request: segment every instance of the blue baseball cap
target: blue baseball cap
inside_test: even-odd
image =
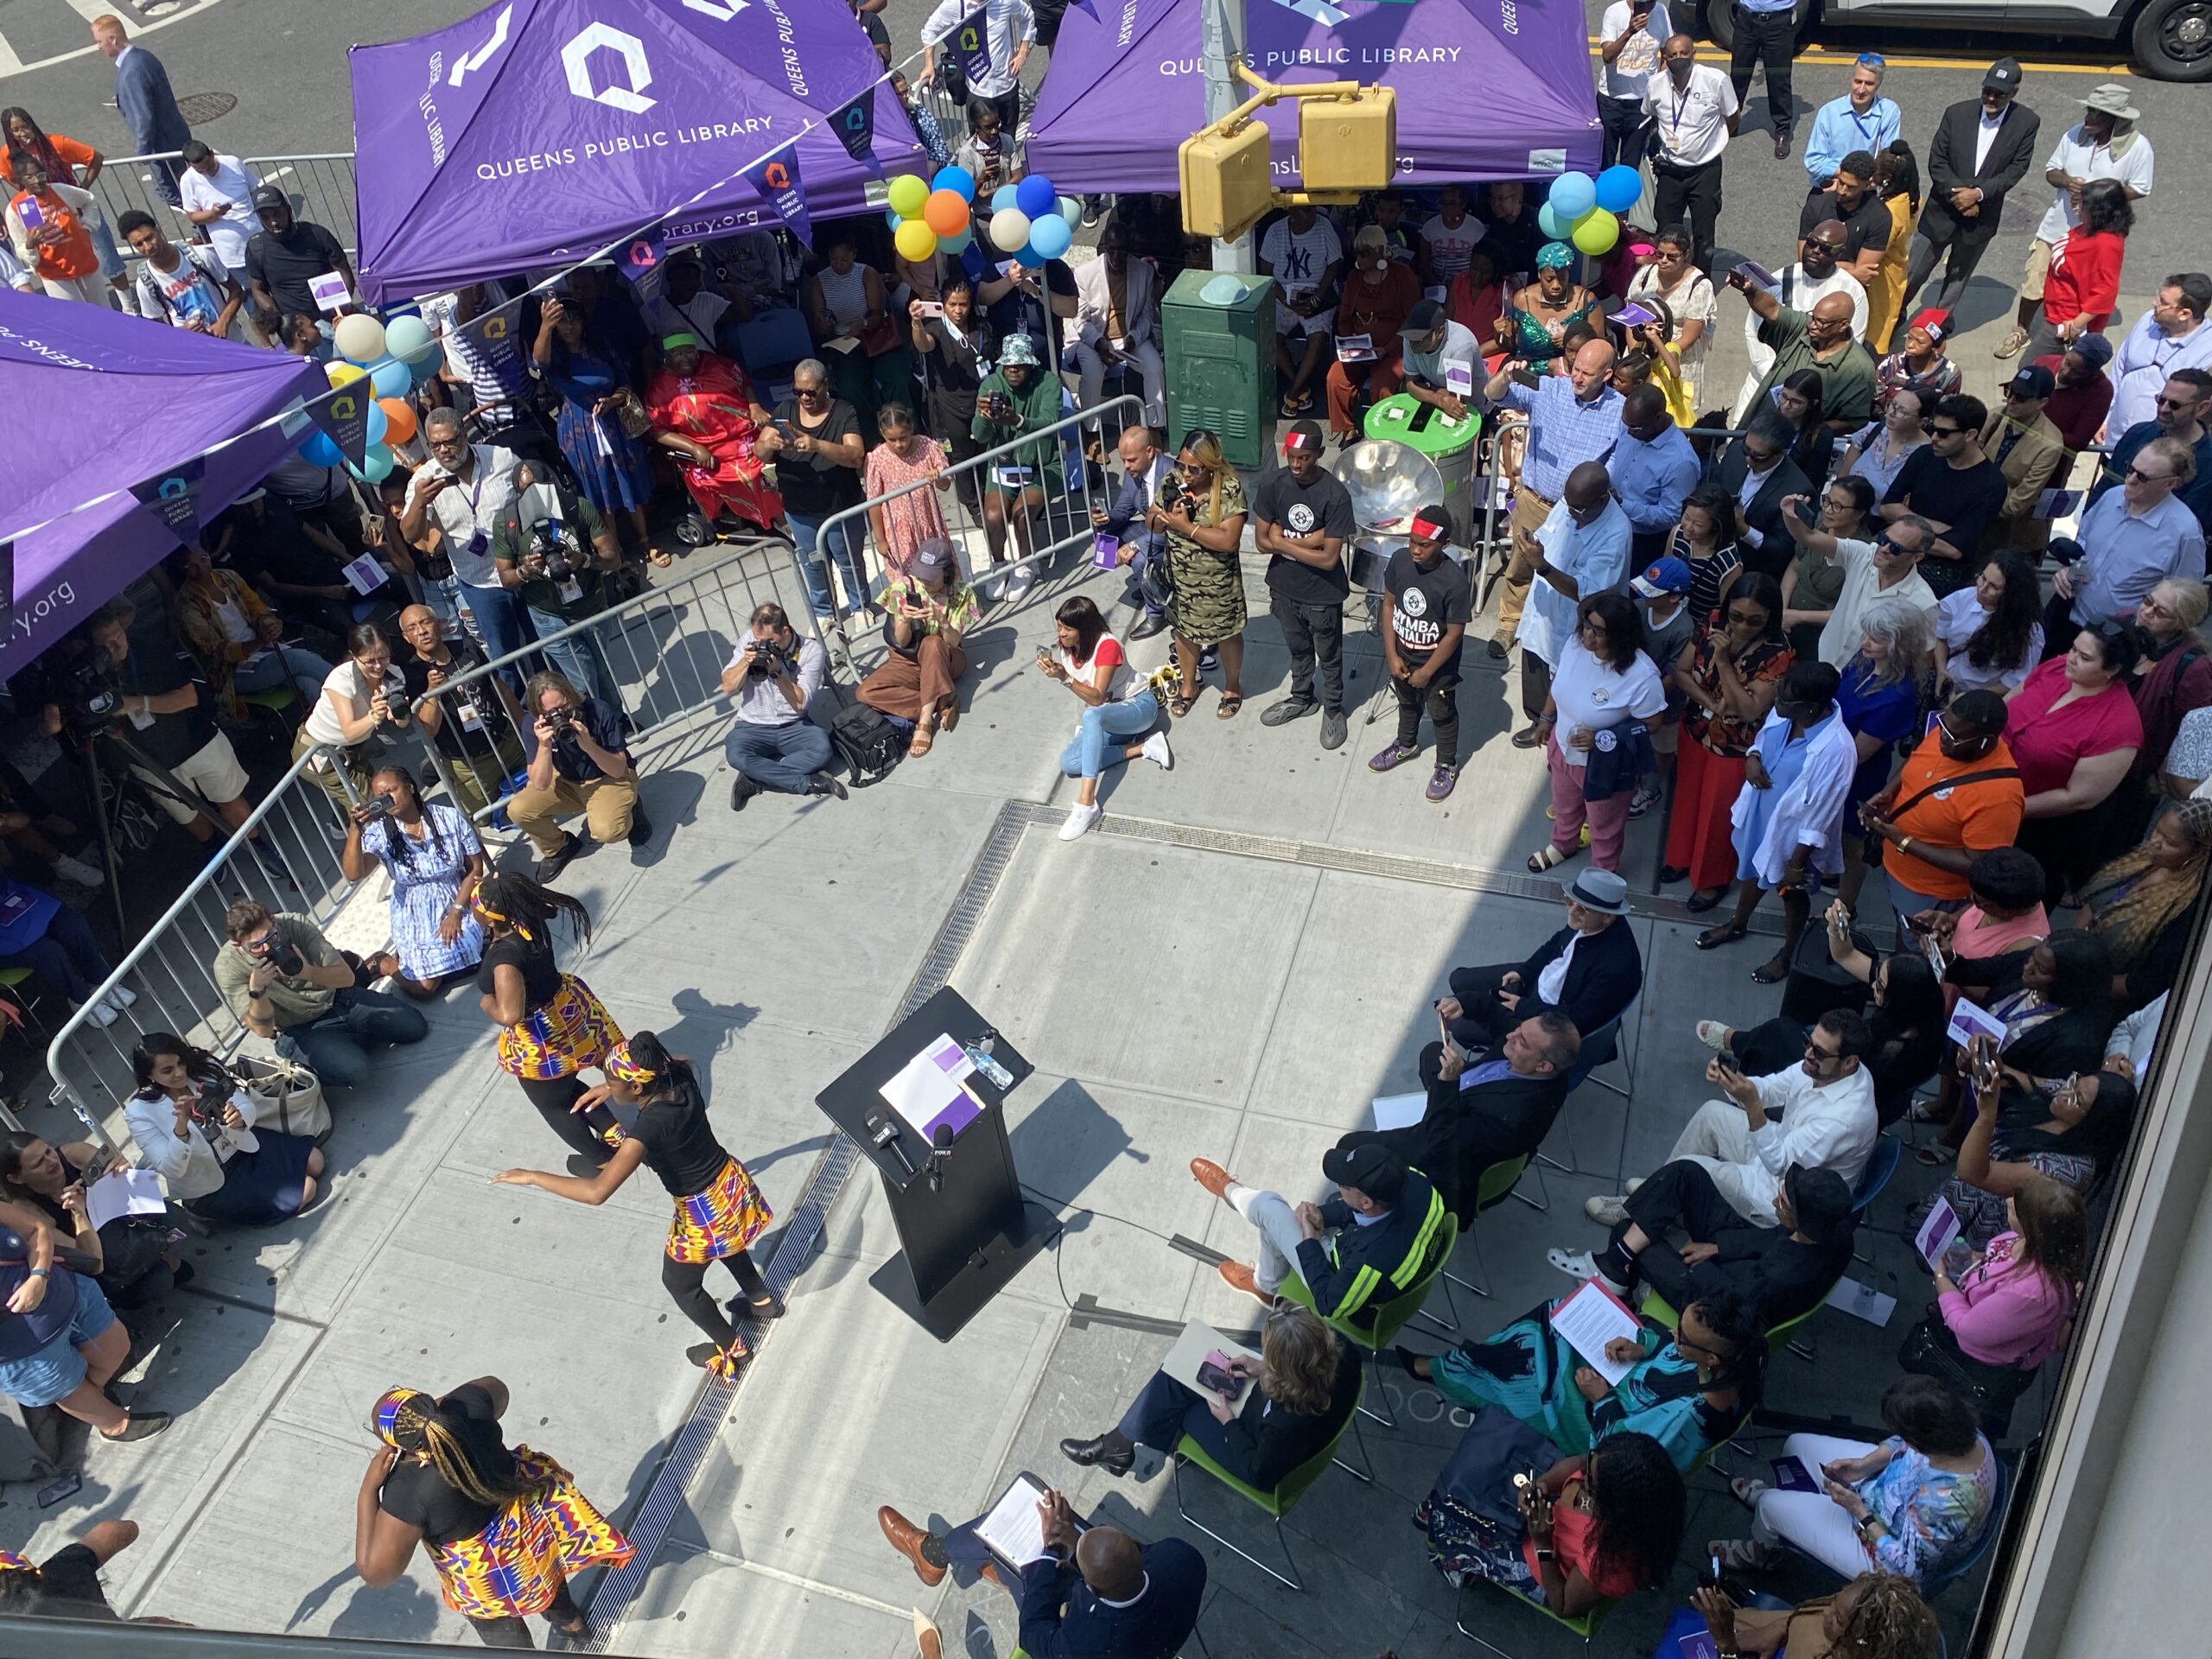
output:
[[[1659,558],[1632,580],[1632,588],[1638,596],[1648,599],[1688,594],[1691,586],[1692,574],[1687,563],[1680,558],[1670,556]]]

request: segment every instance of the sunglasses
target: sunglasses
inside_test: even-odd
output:
[[[1804,1048],[1804,1057],[1823,1065],[1833,1063],[1840,1060],[1840,1052],[1825,1050],[1816,1043],[1808,1042]]]
[[[2128,480],[2144,482],[2160,482],[2171,481],[2171,475],[2146,474],[2134,464],[2130,464],[2126,472],[2126,476]]]
[[[1878,53],[1867,52],[1860,54],[1855,60],[1857,66],[1872,67],[1879,69],[1886,67],[1885,56]]]
[[[1731,607],[1726,612],[1726,619],[1730,623],[1764,625],[1769,619],[1764,610],[1752,611]]]
[[[1756,448],[1747,440],[1744,447],[1747,461],[1761,465],[1772,463],[1781,458],[1781,451]]]
[[[1923,429],[1931,437],[1939,438],[1958,437],[1967,435],[1964,427],[1938,425],[1932,423],[1924,423]]]
[[[1834,253],[1840,251],[1845,245],[1840,242],[1827,240],[1817,238],[1808,238],[1806,245],[1808,249],[1816,248]]]

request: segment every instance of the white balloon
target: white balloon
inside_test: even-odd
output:
[[[992,216],[989,225],[990,238],[1001,253],[1008,256],[1017,255],[1027,245],[1031,230],[1031,219],[1018,208],[1009,207],[1000,210]]]
[[[383,324],[373,317],[357,313],[340,319],[334,330],[334,343],[340,355],[347,360],[364,365],[372,362],[385,353],[385,332]]]

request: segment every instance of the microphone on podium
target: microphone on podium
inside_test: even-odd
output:
[[[948,1159],[953,1142],[953,1132],[950,1125],[940,1123],[932,1135],[932,1147],[928,1167],[929,1189],[933,1192],[942,1191],[942,1164]]]

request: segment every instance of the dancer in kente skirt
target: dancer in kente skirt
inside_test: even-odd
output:
[[[575,1641],[586,1633],[587,1620],[568,1589],[569,1577],[595,1565],[626,1565],[634,1554],[629,1542],[576,1488],[572,1476],[553,1459],[519,1444],[507,1448],[497,1423],[509,1401],[502,1381],[486,1376],[438,1398],[406,1388],[386,1391],[372,1407],[369,1427],[385,1445],[369,1461],[357,1499],[355,1567],[365,1584],[378,1588],[402,1577],[418,1542],[430,1557],[447,1605],[470,1620],[486,1646],[529,1649],[534,1645],[524,1617],[543,1614],[556,1631]]]
[[[586,944],[591,936],[589,913],[579,901],[516,874],[493,874],[478,884],[471,909],[482,927],[486,942],[477,977],[481,1009],[500,1028],[497,1063],[518,1079],[527,1098],[575,1154],[567,1161],[570,1173],[588,1177],[606,1163],[621,1132],[613,1115],[588,1090],[580,1072],[601,1066],[623,1034],[582,979],[560,970],[550,930],[556,918],[569,918]]]
[[[643,1031],[616,1047],[605,1061],[609,1084],[584,1096],[594,1105],[609,1099],[637,1110],[629,1131],[604,1166],[588,1179],[521,1168],[500,1172],[496,1182],[531,1185],[582,1204],[603,1205],[642,1164],[658,1176],[675,1203],[662,1271],[663,1283],[683,1313],[711,1339],[688,1351],[688,1357],[719,1376],[730,1376],[748,1353],[744,1339],[703,1286],[707,1266],[722,1261],[744,1298],[742,1311],[761,1319],[779,1319],[785,1311],[784,1301],[767,1287],[747,1249],[773,1218],[745,1166],[723,1147],[711,1128],[702,1092],[689,1061],[668,1054],[655,1034]]]

